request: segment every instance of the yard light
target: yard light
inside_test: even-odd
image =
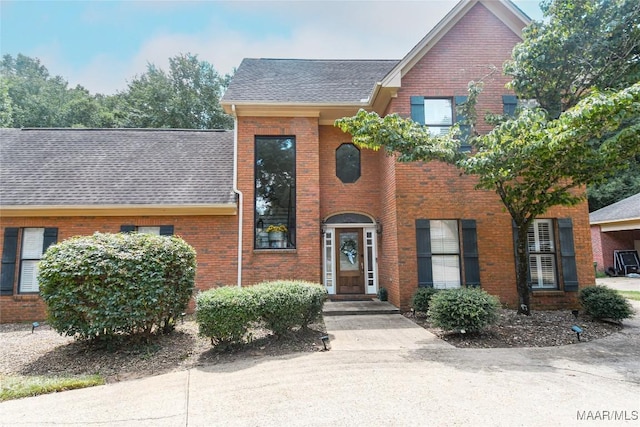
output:
[[[323,336],[320,338],[323,344],[324,348],[325,351],[329,349],[327,347],[327,343],[329,340],[329,336]]]
[[[578,341],[580,341],[580,335],[583,331],[579,326],[575,325],[573,325],[571,329],[577,334]]]
[[[37,322],[33,322],[32,325],[32,333],[34,333],[35,328],[39,327],[41,325]]]
[[[577,319],[579,314],[579,310],[573,310],[571,311],[575,318]]]

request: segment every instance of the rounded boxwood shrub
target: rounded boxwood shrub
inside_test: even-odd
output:
[[[497,320],[498,310],[500,307],[499,301],[496,297],[491,295],[480,289],[474,288],[461,288],[457,289],[440,290],[431,298],[429,311],[428,313],[434,325],[447,331],[462,331],[471,333],[480,331]]]
[[[251,325],[258,320],[257,300],[254,294],[248,292],[247,288],[233,287],[221,287],[199,293],[196,297],[196,321],[199,327],[199,334],[211,339],[212,345],[219,345],[226,346],[243,342]]]
[[[427,313],[429,308],[432,297],[439,291],[436,288],[420,287],[415,292],[412,299],[412,306],[415,311],[420,312]]]
[[[633,316],[634,311],[630,303],[621,295],[613,289],[602,286],[589,286],[591,287],[582,288],[579,293],[579,300],[586,313],[596,319],[609,319],[619,321]]]
[[[156,331],[171,332],[177,318],[186,308],[194,287],[196,264],[196,254],[194,249],[179,237],[132,233],[128,234],[95,233],[91,236],[74,237],[49,247],[39,265],[39,281],[41,294],[47,306],[49,324],[59,333],[84,339],[99,339],[109,340],[117,336],[139,334],[148,335]]]
[[[249,292],[253,293],[257,301],[260,320],[264,322],[265,326],[277,335],[284,335],[295,327],[306,327],[321,315],[323,305],[326,298],[326,291],[323,286],[310,282],[285,280],[279,281],[264,282],[248,288]]]

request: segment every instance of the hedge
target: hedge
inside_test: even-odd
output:
[[[212,345],[222,344],[226,345],[240,343],[246,340],[249,329],[256,323],[263,325],[277,335],[283,335],[298,327],[304,328],[320,317],[327,291],[321,285],[302,281],[272,281],[246,287],[221,287],[202,292],[196,296],[196,320],[199,326],[200,335],[211,338]]]
[[[476,288],[457,288],[438,291],[431,299],[428,314],[435,326],[439,327],[446,331],[473,332],[477,332],[496,321],[498,316],[498,310],[500,307],[499,300],[494,296],[489,294],[483,290]]]
[[[148,334],[159,331],[167,333],[172,330],[176,319],[186,308],[194,287],[196,267],[196,251],[179,237],[132,233],[128,234],[95,233],[91,236],[74,237],[49,247],[39,263],[39,281],[41,294],[47,306],[49,324],[59,333],[84,339],[102,339],[109,340],[119,335]]]

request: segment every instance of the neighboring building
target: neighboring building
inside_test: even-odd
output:
[[[593,212],[589,216],[593,249],[593,259],[600,273],[614,267],[614,251],[636,251],[640,255],[640,193],[639,193]]]
[[[391,304],[407,309],[417,286],[453,287],[477,285],[498,296],[504,305],[517,306],[512,221],[494,192],[474,190],[475,178],[461,175],[454,167],[438,162],[402,164],[384,153],[358,149],[333,123],[336,118],[353,115],[361,108],[384,114],[396,113],[431,126],[433,132],[444,132],[456,121],[455,104],[465,101],[468,81],[484,78],[485,84],[478,111],[510,111],[515,97],[505,89],[506,78],[500,72],[529,19],[509,1],[463,0],[401,60],[334,60],[244,59],[222,100],[223,108],[236,118],[235,132],[145,130],[8,130],[2,132],[2,202],[3,274],[0,322],[42,318],[43,308],[37,293],[37,283],[24,281],[46,244],[75,235],[142,227],[158,227],[152,231],[179,234],[198,251],[197,288],[205,289],[226,284],[250,285],[267,279],[303,279],[323,283],[333,298],[369,298],[386,287]],[[529,247],[534,308],[574,307],[578,287],[594,284],[587,205],[572,207],[556,207],[540,218],[531,230]]]

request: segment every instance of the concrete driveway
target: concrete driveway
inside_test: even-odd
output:
[[[328,325],[329,333],[336,337],[350,335],[358,344],[340,345],[337,338],[331,351],[274,358],[258,358],[222,365],[210,366],[138,380],[0,403],[0,426],[80,425],[103,426],[461,426],[469,425],[510,426],[615,426],[640,424],[640,317],[628,320],[622,332],[597,341],[560,347],[512,349],[458,349],[450,346],[398,315],[384,315],[368,329],[342,322],[340,327]]]

